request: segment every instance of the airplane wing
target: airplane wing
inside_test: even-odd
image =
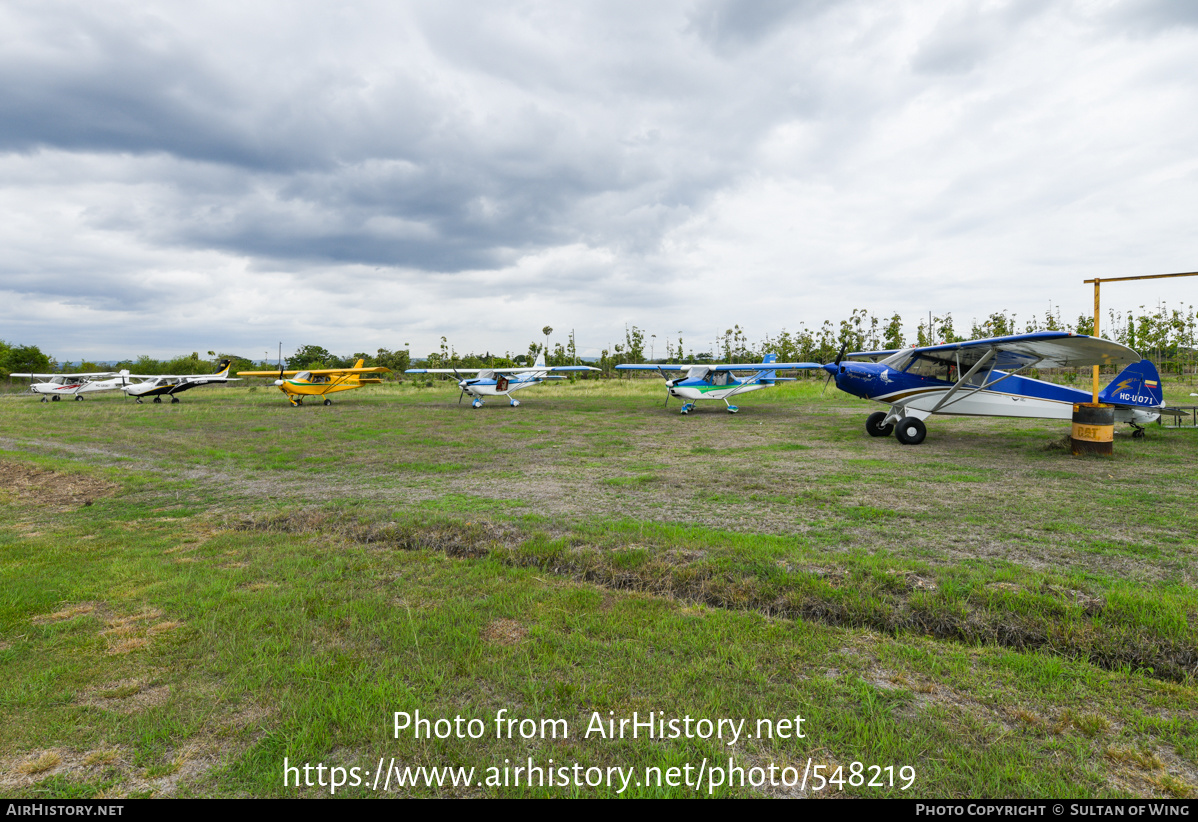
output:
[[[74,379],[79,378],[107,377],[112,376],[119,376],[118,372],[107,372],[69,373],[11,373],[9,377],[46,379],[56,377],[70,378]]]
[[[725,364],[710,366],[710,371],[760,371],[783,370],[808,370],[822,368],[821,364],[808,362],[786,363],[771,362],[769,363]]]
[[[427,373],[460,374],[474,374],[486,371],[501,374],[517,374],[535,372],[564,372],[599,371],[600,369],[590,366],[570,365],[568,366],[529,366],[523,367],[469,368],[447,369],[443,368],[433,369],[407,369],[404,373],[417,374]]]
[[[1122,367],[1141,361],[1140,355],[1128,347],[1109,340],[1064,332],[1049,331],[908,349],[903,349],[901,353],[910,353],[932,359],[940,359],[953,362],[957,353],[971,349],[995,349],[995,359],[991,367],[1005,372],[1032,366],[1051,368],[1101,366]]]
[[[686,370],[694,366],[690,365],[668,364],[621,364],[614,367],[618,370],[648,370],[652,371],[667,370]]]
[[[382,366],[364,367],[349,368],[327,369],[305,369],[309,374],[316,375],[341,376],[355,374],[380,373],[390,373],[392,369]],[[298,372],[284,372],[287,373],[300,373]]]
[[[757,362],[757,363],[709,365],[700,363],[687,365],[669,364],[622,364],[614,367],[618,370],[644,370],[653,371],[676,370],[687,370],[698,367],[705,368],[709,371],[755,371],[820,369],[823,365],[816,363],[781,363],[773,362],[767,363]]]
[[[844,359],[861,359],[876,362],[908,349],[887,349],[885,350],[851,352],[845,355]]]

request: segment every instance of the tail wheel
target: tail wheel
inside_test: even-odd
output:
[[[908,445],[916,445],[922,443],[926,436],[926,426],[922,421],[914,417],[905,417],[899,421],[895,433],[896,438],[903,444]]]
[[[875,412],[867,417],[865,428],[869,435],[875,437],[883,437],[888,436],[894,431],[894,424],[883,424],[886,417],[886,412]]]

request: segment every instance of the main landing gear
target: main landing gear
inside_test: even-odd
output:
[[[509,398],[510,402],[510,407],[519,407],[520,403],[517,399],[513,398]]]
[[[1134,423],[1129,422],[1129,425],[1134,429],[1132,435],[1132,439],[1137,439],[1144,438],[1145,434],[1145,429],[1141,426]]]
[[[333,404],[331,399],[326,398],[323,402],[324,407],[325,406],[330,406]]]
[[[868,434],[874,437],[882,437],[889,436],[893,431],[894,427],[893,423],[885,424],[887,413],[879,411],[872,414],[867,418],[865,427]]]
[[[84,399],[82,395],[78,394],[76,394],[74,398],[75,398],[75,401],[83,401]]]
[[[922,420],[913,416],[905,416],[898,420],[897,424],[887,421],[895,412],[876,412],[868,416],[865,427],[870,436],[877,437],[888,436],[893,432],[900,443],[907,445],[916,445],[922,443],[926,437],[926,427]]]
[[[730,404],[725,400],[726,405],[728,413],[734,414],[738,412],[738,407]]]

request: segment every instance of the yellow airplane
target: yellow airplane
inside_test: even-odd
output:
[[[332,400],[327,398],[327,394],[355,389],[372,384],[380,384],[383,380],[379,377],[360,377],[364,374],[391,373],[389,368],[381,366],[366,368],[363,359],[359,359],[353,368],[304,370],[300,371],[284,371],[280,365],[279,371],[238,371],[239,376],[276,377],[274,384],[284,392],[292,406],[302,406],[304,396],[324,397],[323,405],[332,405]]]

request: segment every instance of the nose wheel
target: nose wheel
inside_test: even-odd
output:
[[[481,398],[476,398],[471,402],[471,407],[476,409],[483,407],[483,402]]]
[[[680,411],[681,415],[689,415],[690,411],[694,409],[694,403],[687,402],[683,404]]]

